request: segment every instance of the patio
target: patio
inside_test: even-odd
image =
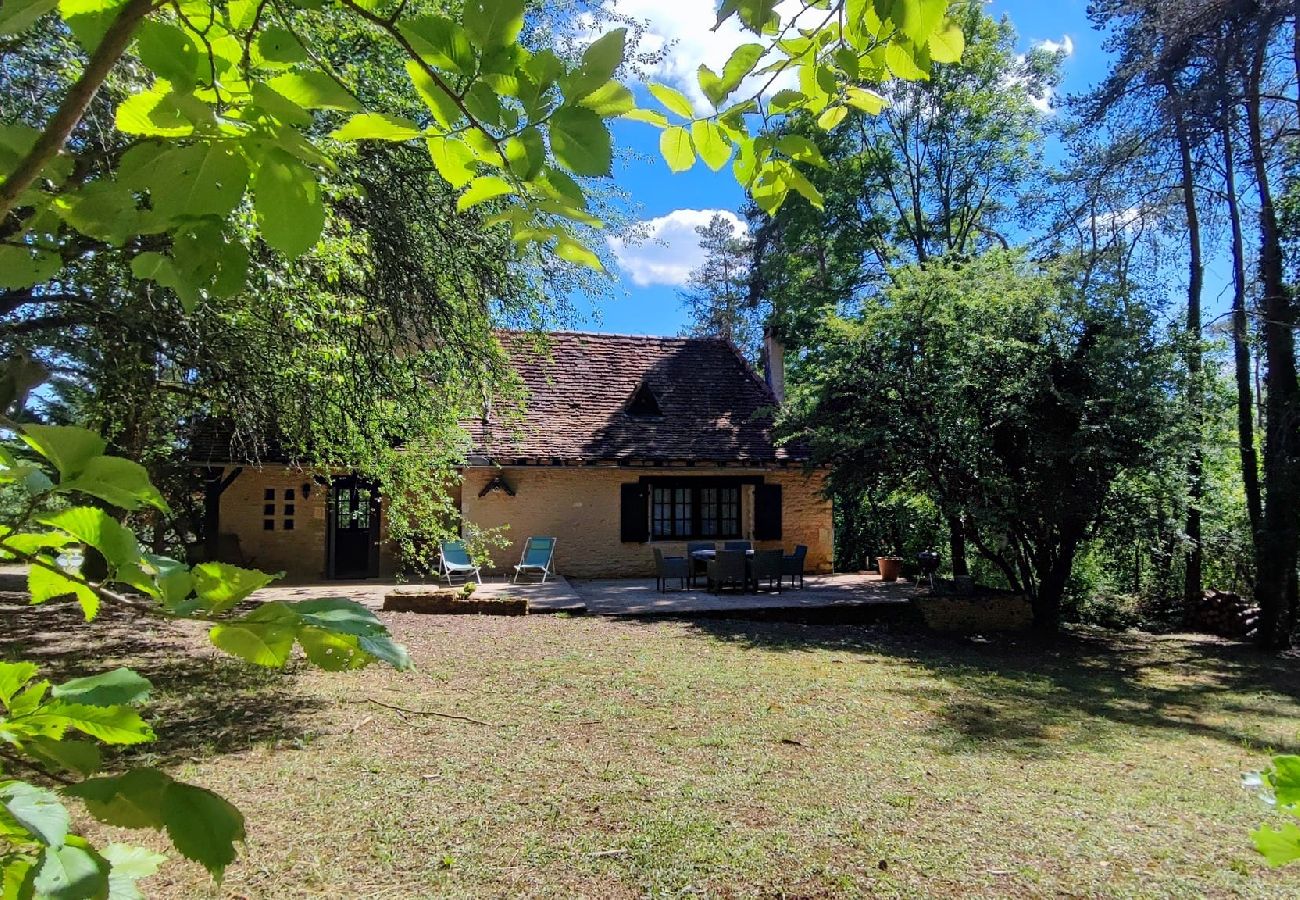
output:
[[[490,576],[475,590],[475,597],[527,597],[531,612],[585,614],[609,616],[677,616],[764,613],[798,613],[813,610],[858,610],[868,607],[883,613],[902,612],[918,589],[912,582],[884,582],[875,574],[845,573],[806,577],[803,590],[788,588],[781,592],[711,594],[702,588],[657,592],[654,578],[571,580],[559,576],[544,583],[511,584],[504,576]],[[324,596],[345,596],[379,610],[387,593],[425,590],[436,585],[370,581],[271,586],[254,595],[254,600],[298,600]]]

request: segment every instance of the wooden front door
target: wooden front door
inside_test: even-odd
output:
[[[356,476],[337,477],[332,483],[329,510],[329,577],[347,579],[377,577],[379,568],[380,505],[378,492],[375,485]]]

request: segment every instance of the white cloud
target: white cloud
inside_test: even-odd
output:
[[[1053,54],[1059,54],[1064,58],[1070,58],[1074,53],[1074,43],[1070,35],[1065,34],[1060,41],[1046,39],[1035,42],[1034,47]],[[1053,88],[1047,87],[1042,95],[1030,95],[1030,102],[1038,111],[1046,115],[1052,115],[1056,112],[1053,103],[1055,92]]]
[[[719,74],[732,51],[741,44],[760,40],[742,29],[735,15],[714,32],[717,4],[703,0],[605,0],[605,8],[647,23],[648,27],[638,47],[641,52],[654,53],[668,48],[663,59],[649,70],[650,78],[674,85],[690,98],[699,113],[710,113],[713,109],[698,86],[697,69],[703,63]],[[783,0],[776,8],[784,22],[805,8],[799,0]],[[746,96],[762,86],[750,78],[732,97]],[[793,86],[793,75],[783,75],[771,87],[772,91]]]
[[[734,212],[722,209],[678,209],[666,215],[640,222],[633,230],[635,237],[625,238],[611,237],[606,240],[620,267],[635,284],[642,287],[657,284],[679,286],[686,283],[691,272],[703,263],[705,255],[700,246],[696,228],[707,224],[715,214],[731,220],[742,233],[747,226]]]
[[[1046,39],[1039,42],[1035,45],[1051,53],[1062,53],[1067,57],[1072,56],[1074,52],[1074,44],[1072,38],[1066,33],[1060,42],[1050,39]]]

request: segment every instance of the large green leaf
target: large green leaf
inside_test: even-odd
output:
[[[291,654],[297,631],[296,625],[271,623],[251,623],[240,621],[213,626],[209,635],[211,642],[226,653],[254,664],[270,668],[280,668],[286,664]]]
[[[109,875],[109,900],[143,900],[144,896],[135,883],[154,874],[167,858],[165,855],[140,847],[114,843],[107,846],[101,851],[101,855],[109,862],[111,869]]]
[[[33,663],[24,661],[20,662],[6,662],[0,661],[0,701],[7,706],[15,694],[37,674],[39,668]]]
[[[167,151],[157,159],[150,185],[153,208],[160,215],[169,219],[187,217],[224,216],[238,204],[244,193],[249,176],[247,164],[236,146],[228,142],[204,142]]]
[[[136,33],[138,54],[141,62],[161,78],[179,88],[190,88],[197,82],[202,66],[206,64],[206,56],[201,53],[197,43],[188,32],[168,22],[148,17],[139,25]]]
[[[714,171],[719,171],[725,166],[731,155],[732,149],[730,142],[726,139],[717,125],[709,120],[698,120],[692,123],[691,134],[694,147],[700,158]]]
[[[343,671],[364,667],[375,658],[360,648],[359,639],[355,635],[340,634],[313,627],[302,627],[298,633],[298,639],[310,662],[314,665],[326,671]]]
[[[1285,807],[1291,806],[1300,807],[1300,755],[1288,755],[1275,755],[1272,760],[1273,765],[1269,775],[1269,784],[1279,805]]]
[[[185,857],[201,864],[216,878],[220,878],[225,869],[236,857],[234,844],[246,840],[244,818],[237,808],[219,796],[202,788],[174,781],[164,791],[163,818],[167,833],[176,849]]]
[[[93,706],[54,700],[45,704],[29,718],[34,721],[54,723],[62,722],[67,726],[109,744],[129,745],[151,741],[155,738],[153,730],[140,716],[138,712],[127,706]]]
[[[85,618],[88,622],[96,617],[100,604],[99,597],[94,591],[82,582],[75,580],[41,565],[31,564],[28,573],[28,591],[33,605],[41,604],[60,597],[73,596],[81,606]]]
[[[679,126],[673,126],[664,130],[660,136],[660,150],[671,171],[678,173],[688,170],[694,165],[695,155],[691,135],[686,129]]]
[[[272,78],[267,84],[272,89],[290,101],[304,108],[335,109],[345,111],[360,111],[361,105],[351,93],[331,77],[319,70],[289,72]]]
[[[103,455],[89,459],[77,477],[60,483],[57,489],[61,492],[79,491],[101,499],[120,508],[132,510],[148,505],[165,512],[169,509],[160,492],[151,482],[146,469],[134,461],[119,457]]]
[[[248,569],[225,563],[209,562],[194,566],[191,572],[195,591],[204,608],[213,613],[219,613],[227,611],[256,591],[274,581],[276,576],[258,570]]]
[[[88,779],[63,789],[64,793],[82,800],[88,812],[98,820],[107,824],[127,828],[163,828],[163,796],[172,779],[160,770],[149,768],[137,768],[120,775]]]
[[[69,478],[77,476],[91,459],[102,454],[106,446],[105,441],[94,431],[74,426],[31,425],[24,425],[21,436],[26,443],[53,464],[63,478]]]
[[[561,82],[567,103],[572,103],[580,100],[610,82],[624,58],[627,28],[617,28],[603,35],[588,47],[577,70]]]
[[[107,898],[109,889],[109,864],[85,840],[71,834],[63,846],[47,848],[43,853],[41,865],[34,883],[34,889],[38,897],[54,900],[87,900],[91,898]]]
[[[459,189],[475,177],[477,169],[477,157],[470,147],[458,138],[429,137],[427,144],[431,158],[440,175],[454,188]]]
[[[137,93],[128,97],[118,106],[115,123],[118,130],[127,134],[162,137],[178,137],[192,134],[195,130],[194,124],[182,111],[169,88],[159,86],[153,90]]]
[[[470,75],[475,71],[476,59],[474,50],[466,30],[458,24],[443,16],[430,15],[403,19],[398,24],[399,29],[424,61],[437,68]]]
[[[466,190],[457,200],[457,210],[463,212],[491,199],[512,193],[514,189],[510,183],[502,178],[494,176],[480,176],[470,182]]]
[[[255,46],[258,60],[262,65],[272,68],[287,66],[306,61],[309,57],[305,49],[291,31],[278,26],[272,26],[264,30],[258,35]]]
[[[667,109],[689,120],[694,119],[695,115],[691,102],[679,91],[669,86],[658,83],[650,83],[648,87],[650,91]]]
[[[55,8],[58,0],[6,0],[0,7],[0,36],[20,33],[33,24],[41,17]]]
[[[58,0],[59,14],[77,39],[89,52],[93,52],[127,0]]]
[[[524,0],[465,0],[461,22],[471,41],[482,51],[488,51],[505,46],[515,41],[523,27],[524,17]]]
[[[56,794],[49,790],[18,781],[10,781],[0,785],[0,802],[11,816],[28,832],[43,843],[50,846],[62,845],[67,836],[70,825],[70,815]]]
[[[91,507],[73,507],[58,512],[37,517],[39,522],[67,533],[98,550],[112,566],[120,566],[137,561],[140,557],[139,545],[133,533],[100,509]]]
[[[254,206],[263,239],[273,247],[290,257],[298,256],[315,246],[323,229],[325,214],[314,172],[293,156],[277,148],[267,152],[262,158],[253,179]]]
[[[554,113],[550,122],[550,139],[552,152],[559,163],[575,174],[589,176],[609,176],[612,164],[612,141],[609,131],[598,114],[588,109],[564,107]]]
[[[330,137],[342,141],[351,141],[367,139],[402,142],[422,136],[423,132],[419,125],[409,119],[386,113],[361,113],[351,117],[348,122],[331,133]]]
[[[97,706],[112,706],[122,704],[133,704],[145,702],[153,686],[148,680],[128,668],[120,667],[112,671],[93,676],[73,679],[53,687],[51,692],[53,696],[69,702]]]
[[[407,60],[405,67],[414,86],[439,125],[446,129],[450,129],[463,118],[463,113],[453,97],[428,75],[424,68],[412,60]]]
[[[635,108],[635,98],[628,88],[619,82],[611,80],[586,95],[580,102],[581,106],[592,110],[603,117],[625,115]]]
[[[0,288],[15,289],[28,287],[46,282],[53,278],[62,269],[62,261],[58,254],[31,247],[21,247],[3,244],[0,248]]]
[[[42,735],[36,735],[23,739],[22,744],[23,750],[56,770],[62,770],[88,777],[101,768],[102,756],[97,745],[88,741],[52,738]]]
[[[1300,860],[1300,825],[1294,822],[1283,822],[1280,827],[1275,828],[1269,825],[1261,825],[1259,829],[1250,833],[1257,851],[1263,855],[1270,866],[1279,866]]]

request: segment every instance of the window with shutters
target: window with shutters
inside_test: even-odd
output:
[[[740,489],[738,485],[714,485],[702,479],[700,485],[684,484],[657,486],[652,487],[650,510],[652,539],[661,540],[714,538],[721,539],[741,537],[740,504]]]

